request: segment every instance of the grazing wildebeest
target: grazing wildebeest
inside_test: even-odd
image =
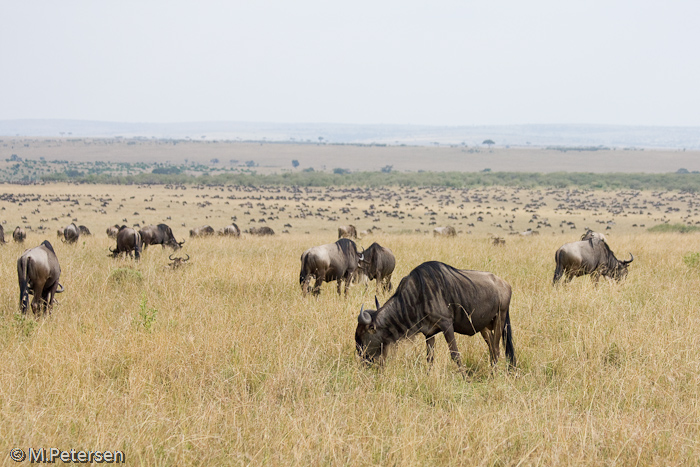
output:
[[[84,225],[79,225],[78,228],[82,236],[83,235],[90,236],[92,235],[89,229]]]
[[[5,244],[6,242],[4,236],[4,229],[2,225],[0,225],[0,244]]]
[[[57,238],[63,240],[64,240],[64,234],[63,229],[58,229],[57,232]]]
[[[136,260],[139,260],[142,249],[142,241],[139,232],[127,226],[122,226],[117,235],[117,248],[113,250],[110,247],[111,256],[116,259],[121,253],[126,253],[132,258],[132,251]]]
[[[238,226],[234,223],[231,224],[218,231],[219,236],[227,236],[240,237],[241,232]]]
[[[59,283],[61,270],[58,260],[51,244],[46,240],[39,246],[25,251],[17,262],[18,277],[20,292],[19,304],[22,313],[26,313],[29,303],[29,293],[34,295],[31,305],[32,310],[35,315],[40,311],[49,312],[55,301],[55,294],[63,291],[63,287]]]
[[[215,234],[215,231],[211,226],[207,225],[203,225],[205,226],[197,227],[195,228],[190,230],[190,237],[195,238],[195,237],[199,237],[210,236]]]
[[[358,254],[356,244],[350,239],[340,239],[334,243],[322,245],[310,248],[303,253],[301,257],[300,284],[304,295],[308,294],[311,280],[316,279],[313,289],[313,294],[318,295],[323,282],[337,281],[337,291],[340,296],[341,282],[345,281],[345,295],[347,296],[351,278],[363,258],[362,254]]]
[[[566,283],[574,277],[591,274],[597,283],[600,276],[609,277],[619,281],[625,278],[628,272],[628,266],[634,259],[631,253],[629,261],[621,261],[617,259],[605,241],[596,237],[588,240],[568,243],[559,248],[555,254],[556,266],[552,284],[556,284],[564,275]]]
[[[106,229],[107,236],[110,238],[117,238],[117,235],[120,229],[120,225],[116,224],[112,226],[111,226]]]
[[[607,239],[605,235],[601,233],[595,232],[589,229],[582,235],[581,240],[584,241],[589,240],[595,238],[599,239],[607,243]]]
[[[506,243],[505,239],[501,237],[493,237],[492,240],[492,244],[495,246],[504,246]]]
[[[187,258],[177,257],[173,258],[173,257],[172,253],[169,257],[169,259],[173,262],[168,264],[168,267],[172,269],[176,269],[180,267],[186,263],[190,258],[188,254],[187,253]]]
[[[438,261],[430,261],[420,265],[403,278],[392,297],[382,306],[375,300],[377,311],[361,309],[355,336],[357,353],[366,361],[373,361],[378,357],[382,363],[391,344],[420,332],[426,337],[428,365],[433,364],[435,335],[442,332],[448,344],[452,358],[461,369],[461,360],[454,333],[473,335],[480,331],[488,346],[491,364],[496,365],[500,352],[499,346],[502,335],[505,346],[505,353],[513,367],[516,363],[509,313],[511,286],[493,273],[468,270],[460,270]]]
[[[65,227],[63,232],[64,242],[71,244],[76,243],[79,239],[80,235],[80,231],[78,227],[77,227],[75,223],[72,223]]]
[[[263,236],[270,236],[274,235],[274,231],[272,228],[265,226],[261,227],[251,227],[248,232],[252,235]]]
[[[392,289],[391,279],[395,266],[395,256],[391,250],[382,246],[375,242],[368,248],[362,252],[363,260],[359,262],[359,267],[365,274],[369,280],[376,280],[376,287],[375,291],[377,294],[380,288],[385,292],[390,292]]]
[[[140,233],[143,243],[144,249],[149,245],[156,245],[160,244],[164,249],[166,245],[176,250],[180,249],[184,243],[184,241],[178,243],[175,238],[171,228],[165,224],[160,224],[156,225],[149,225],[142,228],[139,233]]]
[[[18,226],[17,226],[13,232],[13,240],[18,243],[23,243],[26,238],[26,231],[22,228]]]
[[[433,229],[433,232],[434,236],[439,236],[452,237],[456,236],[456,231],[454,227],[450,226],[445,226],[447,227],[437,227]]]
[[[346,238],[357,239],[357,231],[354,225],[348,225],[346,226],[340,226],[338,229],[338,238]]]

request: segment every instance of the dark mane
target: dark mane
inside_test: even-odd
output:
[[[51,244],[48,240],[44,240],[42,243],[42,245],[46,247],[47,249],[55,254],[55,252]]]
[[[357,249],[356,245],[353,241],[346,238],[342,238],[335,242],[338,246],[344,256],[355,255],[357,254]]]
[[[410,335],[418,331],[420,324],[417,320],[419,315],[424,317],[436,300],[441,299],[447,304],[469,303],[469,295],[474,295],[476,288],[473,281],[461,271],[449,265],[436,261],[429,261],[418,266],[402,279],[394,294],[381,308],[381,312],[377,316],[392,322],[405,322],[403,332]],[[395,320],[392,315],[398,315],[401,320]],[[393,338],[400,338],[400,335],[394,335]],[[468,290],[463,286],[469,284]],[[402,327],[395,326],[398,330]]]

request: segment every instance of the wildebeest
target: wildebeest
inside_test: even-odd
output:
[[[454,333],[473,335],[480,332],[488,345],[491,363],[495,366],[499,357],[501,336],[504,341],[506,355],[512,366],[516,365],[509,311],[511,296],[511,287],[507,282],[492,273],[468,270],[460,270],[438,261],[429,261],[418,266],[402,279],[393,296],[381,307],[375,297],[376,311],[361,309],[355,336],[357,353],[366,361],[374,361],[378,356],[382,363],[391,344],[420,332],[426,337],[428,365],[432,364],[434,353],[435,335],[442,332],[449,346],[451,357],[461,369],[461,360]]]
[[[79,225],[78,228],[82,236],[83,235],[90,236],[92,235],[89,229],[84,225]]]
[[[18,225],[13,232],[13,240],[18,243],[23,243],[26,238],[26,231]]]
[[[354,225],[348,225],[346,226],[340,226],[338,229],[338,238],[346,238],[357,239],[357,231]]]
[[[239,237],[241,233],[241,232],[238,226],[234,223],[230,225],[226,226],[222,229],[217,232],[221,236],[228,236]]]
[[[351,278],[363,256],[357,252],[357,246],[351,239],[340,239],[334,243],[322,245],[310,248],[301,255],[300,283],[304,296],[309,292],[311,280],[315,279],[313,290],[314,295],[320,294],[320,289],[323,282],[337,281],[337,291],[340,296],[341,282],[345,281],[345,295],[347,296]]]
[[[57,229],[57,238],[63,240],[64,238],[64,233],[63,229]]]
[[[595,238],[599,239],[607,243],[607,239],[605,235],[588,229],[582,236],[581,239],[583,241],[589,240]]]
[[[456,231],[454,227],[450,226],[445,226],[447,227],[437,227],[433,229],[433,232],[434,236],[441,236],[452,237],[456,236]]]
[[[395,266],[395,256],[391,250],[382,246],[375,242],[368,248],[362,252],[363,260],[359,262],[358,266],[365,274],[369,280],[376,280],[376,287],[375,291],[378,292],[380,288],[385,292],[390,292],[392,289],[391,279]]]
[[[116,259],[121,253],[126,253],[131,257],[135,254],[135,259],[139,261],[142,248],[142,240],[140,234],[132,228],[126,226],[122,226],[117,235],[117,248],[114,250],[110,248],[111,256]]]
[[[120,225],[116,224],[112,226],[111,226],[106,229],[106,233],[108,237],[117,239],[117,235],[120,229]]]
[[[79,239],[80,235],[80,231],[78,227],[77,227],[75,223],[72,223],[64,228],[63,235],[65,242],[71,244],[76,243]]]
[[[203,226],[194,228],[190,230],[190,237],[195,238],[195,237],[199,237],[210,236],[215,234],[215,231],[212,226],[206,225]]]
[[[492,240],[492,244],[495,246],[504,246],[506,243],[505,239],[501,237],[493,237]]]
[[[5,244],[6,242],[4,236],[4,229],[2,225],[0,223],[0,244]]]
[[[625,278],[628,272],[628,266],[634,259],[631,253],[629,261],[621,261],[617,259],[605,241],[597,237],[584,241],[566,243],[555,252],[556,266],[552,284],[556,284],[564,275],[566,283],[574,277],[591,274],[596,281],[602,276],[609,277],[619,281]]]
[[[171,228],[167,225],[162,223],[157,225],[149,225],[142,228],[139,233],[140,233],[144,249],[149,245],[156,245],[160,244],[164,249],[166,245],[176,250],[181,248],[185,241],[177,242]]]
[[[18,278],[20,291],[19,304],[22,313],[26,313],[29,303],[29,293],[34,295],[31,305],[32,310],[35,315],[40,311],[46,312],[50,310],[55,301],[55,294],[63,291],[63,287],[59,283],[61,269],[58,260],[51,244],[46,240],[39,246],[26,250],[17,261]]]
[[[252,235],[263,236],[271,236],[275,234],[274,230],[272,228],[265,226],[261,227],[251,227],[248,232]]]
[[[190,258],[190,257],[187,253],[187,258],[177,257],[173,258],[173,257],[172,253],[169,257],[169,258],[172,262],[168,264],[168,267],[172,269],[176,269],[185,264]]]

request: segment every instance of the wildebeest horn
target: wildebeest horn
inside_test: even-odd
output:
[[[190,258],[188,254],[186,254],[187,258],[182,260],[184,261],[182,262],[185,262],[189,260]]]
[[[110,248],[112,247],[108,247],[109,251],[112,253],[113,253],[117,250]]]
[[[626,261],[623,262],[626,264],[627,264],[631,263],[634,259],[633,255],[632,254],[631,252],[630,255],[630,260]]]
[[[55,293],[60,293],[64,292],[65,289],[64,288],[62,285],[62,284],[59,283],[58,285],[60,289],[57,289]]]
[[[360,315],[359,313],[358,319],[358,323],[365,325],[367,325],[371,324],[371,317],[369,313],[365,311],[364,310],[364,305],[362,305]]]
[[[379,310],[380,306],[377,298],[375,294],[375,301],[376,309]]]
[[[184,240],[180,242],[175,242],[179,244],[178,245],[182,246],[185,242]]]
[[[169,257],[169,260],[173,261],[174,259],[172,257],[172,253]]]

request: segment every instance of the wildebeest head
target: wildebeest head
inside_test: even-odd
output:
[[[384,357],[386,350],[382,343],[383,340],[375,325],[377,313],[380,308],[377,298],[375,297],[376,310],[364,310],[363,306],[358,317],[358,324],[355,335],[356,347],[357,354],[367,363],[374,362],[378,356]]]
[[[173,258],[173,257],[172,253],[169,257],[169,259],[173,262],[168,264],[168,267],[174,269],[178,268],[186,263],[190,258],[188,254],[187,253],[187,258],[177,257]]]
[[[625,279],[628,273],[628,266],[634,259],[633,255],[630,252],[630,259],[626,261],[617,260],[617,263],[613,266],[609,268],[609,276],[616,280],[621,281]]]

